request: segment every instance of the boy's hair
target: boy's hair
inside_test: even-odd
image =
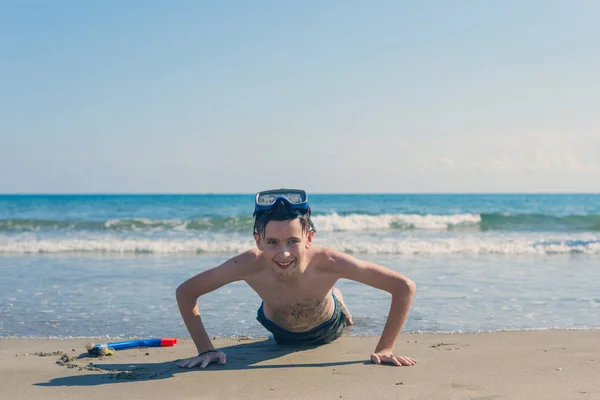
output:
[[[307,210],[303,212],[288,207],[283,200],[279,199],[272,209],[262,211],[254,212],[253,216],[255,217],[254,229],[254,233],[257,233],[264,238],[266,227],[269,221],[283,221],[292,220],[298,218],[301,223],[303,233],[313,229],[313,225],[310,218],[311,212],[310,205]]]

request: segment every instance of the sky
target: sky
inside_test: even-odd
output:
[[[600,23],[600,3],[592,0],[466,1],[154,1],[51,1],[7,0],[0,3],[0,193],[252,193],[266,188],[297,187],[318,193],[429,193],[600,192]]]

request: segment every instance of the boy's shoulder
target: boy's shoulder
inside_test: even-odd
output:
[[[336,259],[334,258],[341,257],[350,257],[350,255],[346,253],[327,247],[318,245],[314,245],[310,248],[315,252],[317,256],[331,258]]]
[[[327,247],[321,246],[314,246],[310,249],[314,252],[311,258],[311,262],[320,267],[321,269],[334,270],[342,264],[351,260],[355,258],[345,253]]]
[[[259,265],[261,251],[256,248],[254,248],[245,251],[234,256],[227,261],[231,263],[237,264],[241,267],[251,267]]]
[[[320,261],[322,261],[329,258],[333,256],[337,251],[328,247],[323,246],[319,245],[312,245],[311,248],[312,259],[316,259]]]
[[[259,249],[249,249],[228,259],[217,267],[216,269],[221,277],[226,276],[232,281],[241,280],[246,280],[251,277],[256,275],[265,269],[264,264],[261,260]]]

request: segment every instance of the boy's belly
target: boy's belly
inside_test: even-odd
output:
[[[266,303],[262,304],[265,317],[282,328],[292,332],[305,332],[331,319],[334,309],[334,302],[332,296],[328,295],[325,299],[319,300],[313,300],[299,301],[295,303],[274,306]]]

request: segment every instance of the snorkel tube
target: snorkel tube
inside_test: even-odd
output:
[[[161,347],[174,346],[178,343],[176,338],[150,338],[152,339],[131,340],[116,342],[110,342],[103,344],[98,344],[90,343],[86,344],[86,348],[89,354],[93,356],[99,356],[114,355],[115,350],[120,350],[139,347]]]

